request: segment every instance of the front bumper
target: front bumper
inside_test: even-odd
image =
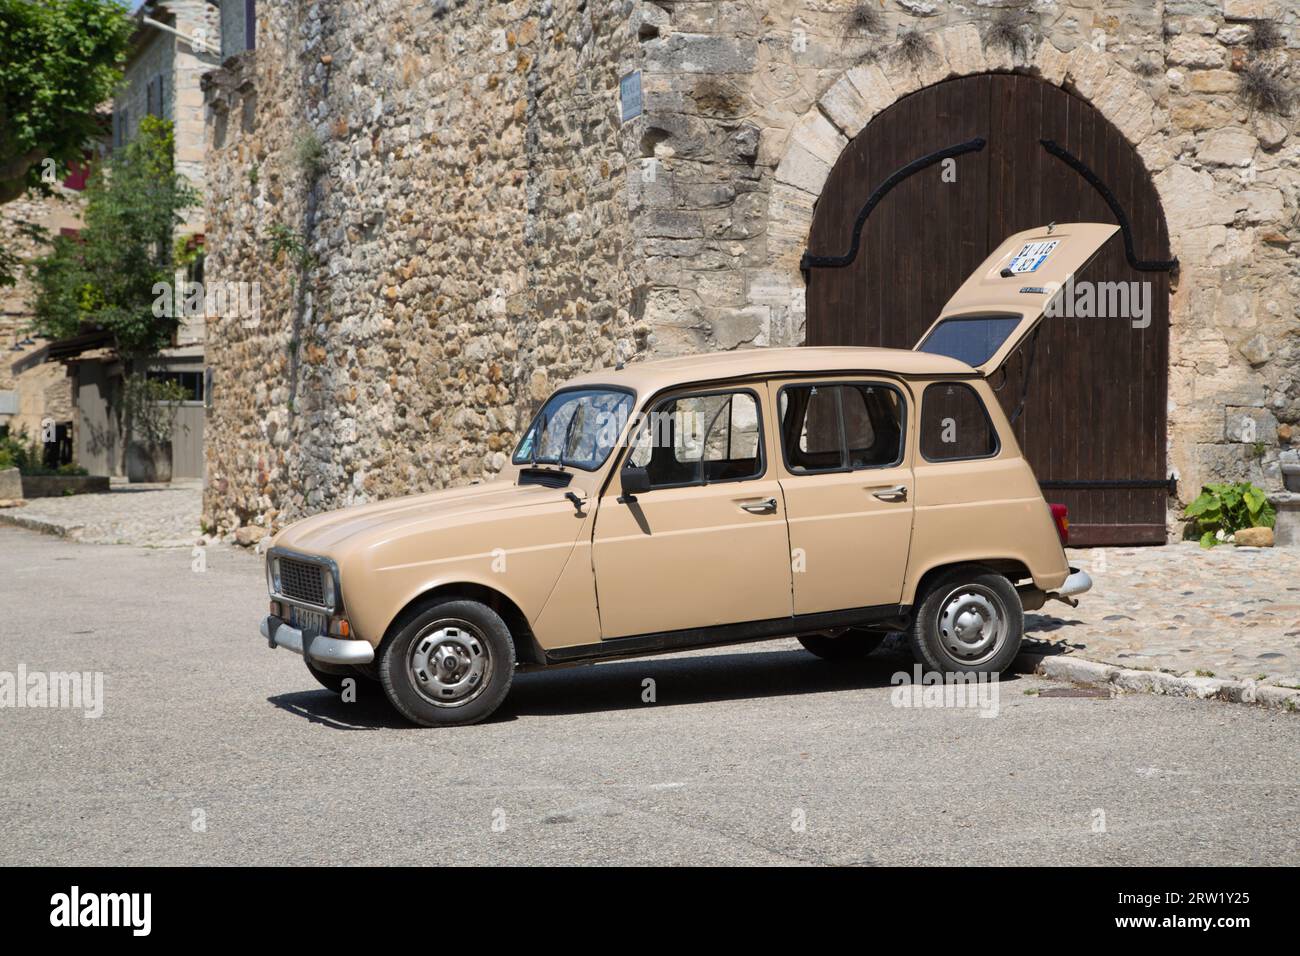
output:
[[[338,665],[367,664],[374,660],[374,650],[367,641],[356,639],[341,639],[323,635],[304,635],[301,630],[272,615],[267,615],[262,622],[259,630],[272,649],[280,647],[319,662]]]

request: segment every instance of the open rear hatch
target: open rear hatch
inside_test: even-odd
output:
[[[946,355],[971,365],[987,377],[997,371],[1040,322],[1048,305],[1069,278],[1084,268],[1120,227],[1112,224],[1092,223],[1053,224],[1014,234],[1008,238],[971,274],[942,309],[940,315],[913,350]]]

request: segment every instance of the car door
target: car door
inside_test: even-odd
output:
[[[683,392],[663,399],[654,406],[631,441],[620,467],[645,467],[652,487],[631,500],[623,495],[618,471],[601,497],[593,536],[593,556],[602,639],[614,638],[789,617],[791,613],[791,575],[784,502],[770,457],[763,411],[763,385]]]
[[[911,537],[913,479],[908,449],[908,397],[899,383],[871,378],[840,380],[791,380],[774,384],[783,471],[780,482],[785,497],[792,555],[793,604],[795,614],[896,606],[901,598]]]

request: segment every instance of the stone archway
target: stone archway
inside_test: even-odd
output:
[[[838,157],[874,116],[909,94],[947,79],[1002,72],[1022,73],[1065,88],[1096,108],[1136,150],[1152,175],[1169,163],[1167,137],[1156,120],[1162,109],[1143,88],[1138,79],[1110,55],[1085,44],[1065,54],[1044,38],[1033,55],[1020,62],[1007,50],[986,51],[976,25],[967,23],[928,33],[931,56],[916,66],[905,65],[887,50],[879,62],[854,67],[841,76],[791,128],[775,172],[766,219],[767,248],[764,267],[750,277],[748,304],[775,307],[779,313],[771,338],[774,344],[796,344],[802,340],[803,300],[799,261],[806,248],[815,204]],[[1161,195],[1162,204],[1168,207],[1168,197]]]
[[[1065,56],[1045,41],[1030,62],[989,61],[973,25],[931,34],[935,56],[914,70],[859,66],[841,77],[792,131],[773,186],[768,237],[768,271],[758,289],[771,298],[773,289],[790,289],[783,329],[773,309],[773,339],[788,344],[863,344],[909,347],[963,277],[1004,235],[1036,224],[1024,218],[1117,220],[1100,196],[1071,169],[1042,150],[1033,131],[1071,143],[1102,176],[1119,176],[1123,201],[1135,206],[1139,259],[1169,258],[1162,202],[1141,157],[1142,148],[1160,151],[1154,103],[1134,77],[1089,46]],[[1052,498],[1070,505],[1079,544],[1164,542],[1167,504],[1166,473],[1169,274],[1133,272],[1118,239],[1092,279],[1149,280],[1154,303],[1152,329],[1121,340],[1075,324],[1045,327],[1023,417],[1016,423],[1021,443]],[[873,187],[906,162],[971,137],[994,135],[990,125],[1023,141],[959,160],[965,173],[979,182],[952,202],[927,190],[939,176],[937,169],[881,203],[862,242],[873,249],[854,270],[811,270],[812,297],[799,273],[799,256],[844,253],[858,211]],[[1035,188],[1017,181],[1010,168],[1048,180],[1051,201],[1017,195],[1012,203],[1002,191]],[[1024,369],[1023,355],[1008,374],[1002,393],[1008,412],[1020,399]],[[1070,434],[1086,420],[1115,419],[1108,430]],[[1106,390],[1093,381],[1104,367],[1118,380]],[[924,224],[911,222],[906,211],[934,207]],[[1096,141],[1079,142],[1080,116]],[[941,249],[931,257],[919,248],[929,241]]]

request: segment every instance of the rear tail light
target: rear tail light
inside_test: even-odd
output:
[[[1063,546],[1069,545],[1069,522],[1068,507],[1063,504],[1049,504],[1054,523]]]

